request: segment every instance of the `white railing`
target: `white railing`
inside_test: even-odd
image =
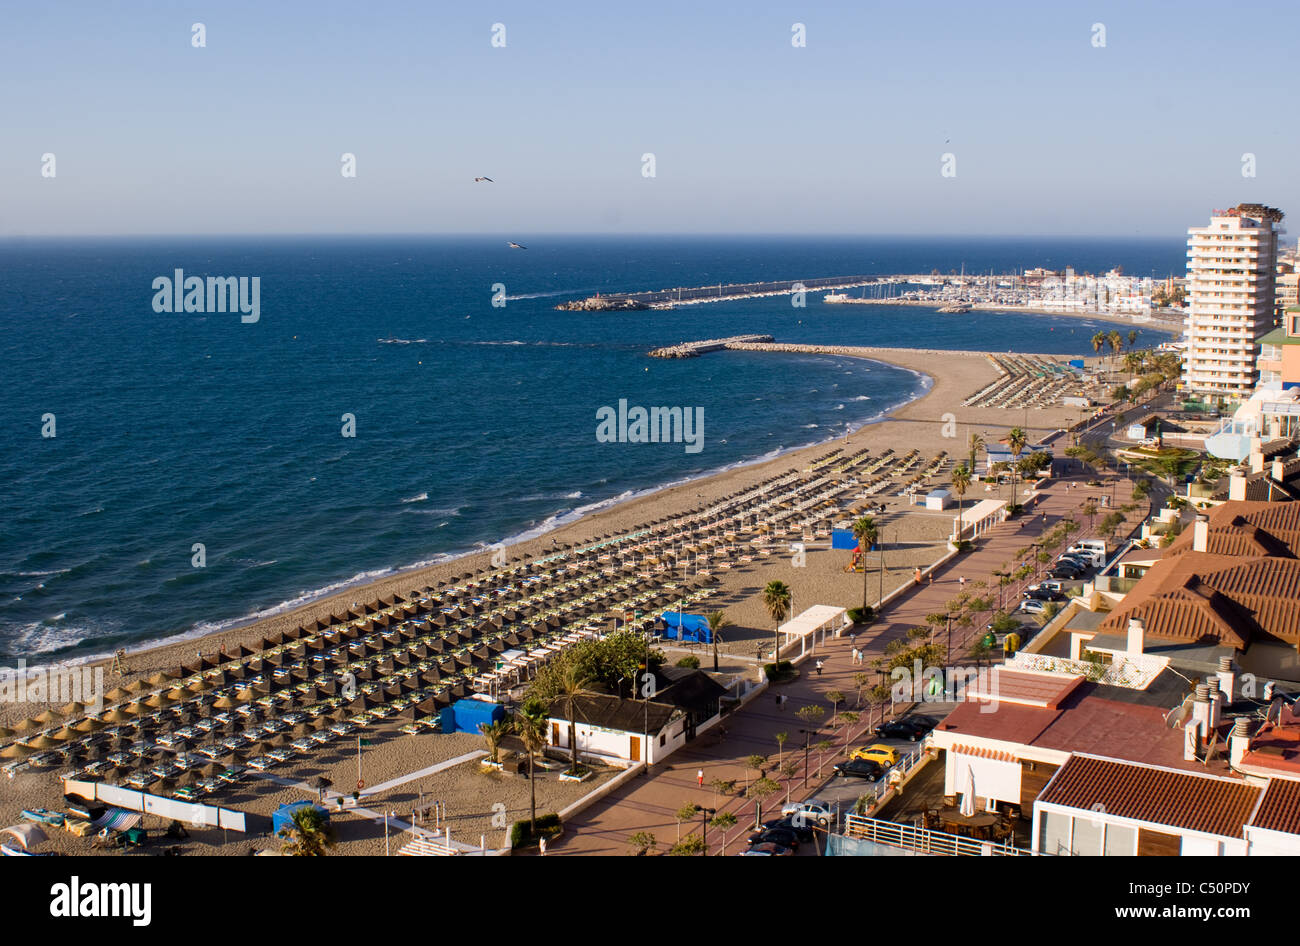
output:
[[[850,838],[935,856],[1033,856],[1033,852],[1010,844],[980,840],[858,815],[850,814],[845,819],[843,834]]]
[[[1168,663],[1167,658],[1144,655],[1116,655],[1110,664],[1100,665],[1091,662],[1022,651],[1005,664],[1006,669],[1051,672],[1082,675],[1098,683],[1140,690],[1145,688],[1161,673]]]

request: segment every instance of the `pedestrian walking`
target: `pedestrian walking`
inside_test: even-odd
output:
[[[704,782],[704,773],[702,769],[697,769],[697,781],[699,786],[702,787]]]
[[[965,576],[959,576],[959,586],[964,590],[965,580]]]
[[[816,671],[819,676],[822,674],[823,666],[823,662],[821,659],[817,659],[815,667]]]
[[[546,856],[547,852],[547,846],[545,837],[541,837],[539,841],[539,848],[541,856]]]

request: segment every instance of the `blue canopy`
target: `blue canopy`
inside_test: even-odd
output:
[[[846,529],[833,529],[831,536],[832,541],[831,548],[843,550],[856,550],[858,547],[858,541],[852,530]]]
[[[669,639],[679,639],[686,641],[712,643],[712,634],[706,618],[702,615],[686,614],[679,612],[665,612],[662,618],[666,625],[663,636]]]
[[[439,715],[441,732],[445,734],[456,732],[464,732],[479,734],[481,725],[488,725],[505,718],[504,707],[500,704],[474,699],[465,699],[458,701],[443,709]]]
[[[300,809],[311,807],[321,814],[325,821],[329,822],[329,812],[324,808],[309,801],[302,801],[281,805],[272,815],[273,834],[285,828],[292,828],[294,813]]]

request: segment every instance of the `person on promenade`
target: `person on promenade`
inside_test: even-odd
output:
[[[541,856],[546,856],[547,850],[547,846],[545,837],[539,838],[539,848]]]
[[[704,773],[702,769],[697,769],[697,780],[699,787],[703,787],[704,777]]]
[[[964,589],[965,581],[965,576],[959,576],[959,584],[960,588]]]
[[[815,667],[816,671],[819,676],[822,674],[823,666],[823,662],[821,659],[817,659]]]

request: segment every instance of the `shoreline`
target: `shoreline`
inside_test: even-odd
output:
[[[847,449],[880,449],[886,439],[890,447],[965,448],[965,432],[953,439],[940,436],[941,411],[930,417],[928,406],[941,402],[960,411],[962,427],[1011,427],[1021,422],[1018,409],[1009,417],[1004,410],[961,408],[963,398],[999,374],[987,352],[881,348],[863,349],[859,352],[830,351],[834,346],[822,346],[828,354],[848,355],[908,370],[919,376],[922,388],[915,396],[861,423],[848,433],[703,473],[682,481],[653,486],[584,513],[521,541],[504,540],[434,562],[399,568],[381,577],[361,579],[283,610],[235,619],[235,623],[216,629],[195,628],[126,648],[129,670],[117,683],[174,667],[200,653],[211,653],[245,644],[256,644],[262,637],[293,628],[361,602],[409,591],[488,566],[495,551],[504,546],[511,558],[524,554],[539,556],[564,543],[579,545],[608,533],[628,532],[651,520],[679,515],[700,504],[782,471],[796,469],[837,441]],[[29,666],[28,669],[72,666],[91,667],[110,664],[111,654],[100,654]],[[1030,426],[1035,430],[1055,429],[1056,422]],[[946,356],[936,363],[935,354]]]

